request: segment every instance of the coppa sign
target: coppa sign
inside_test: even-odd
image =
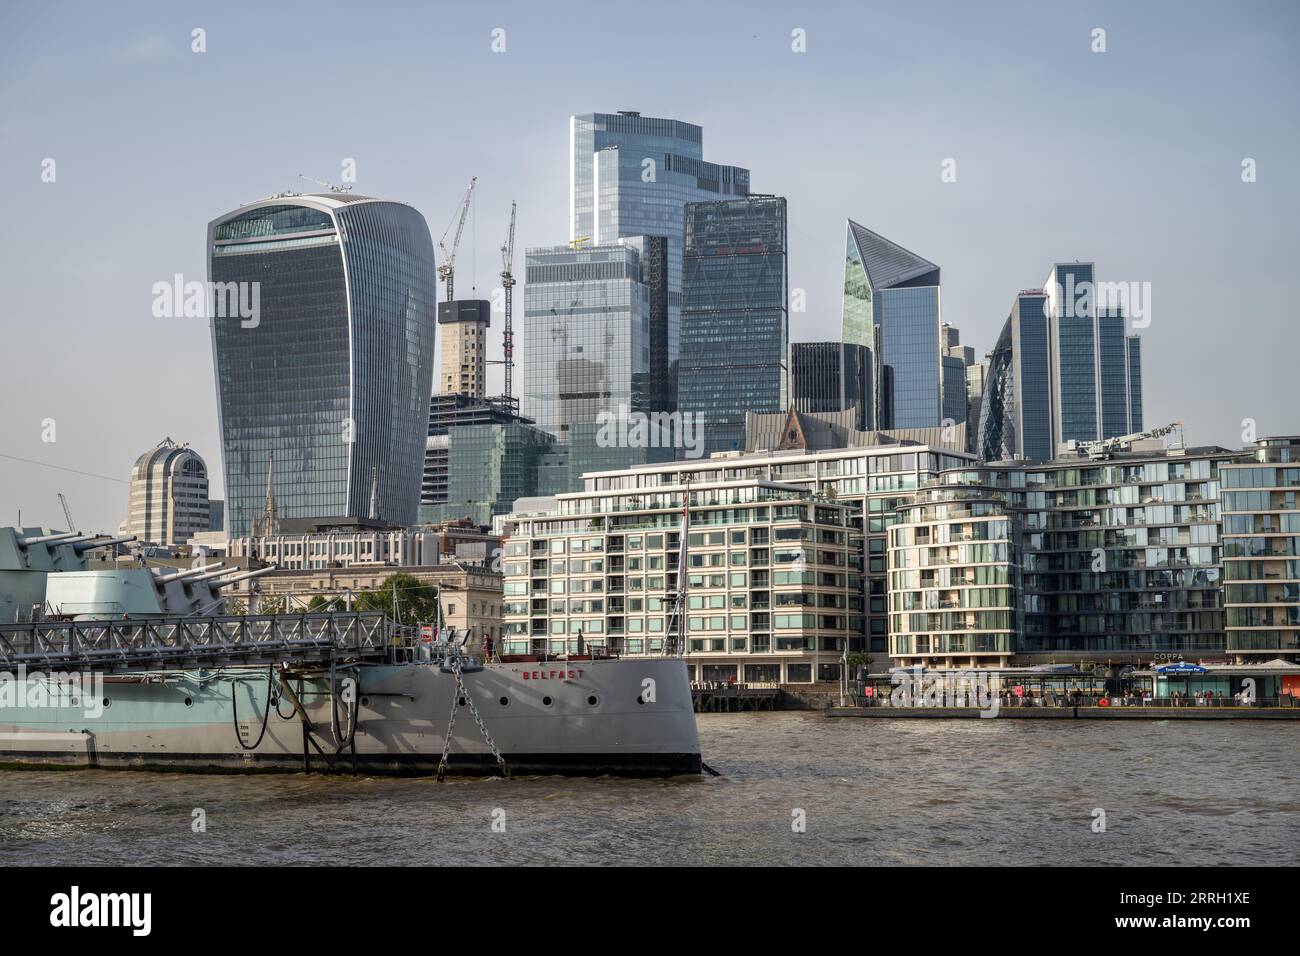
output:
[[[584,672],[581,668],[573,670],[544,670],[522,671],[522,680],[547,680],[560,679],[560,680],[581,678]]]

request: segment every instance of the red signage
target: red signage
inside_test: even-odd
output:
[[[551,680],[558,679],[563,680],[567,679],[570,680],[580,678],[584,672],[581,668],[574,670],[545,670],[523,671],[522,676],[523,680]]]

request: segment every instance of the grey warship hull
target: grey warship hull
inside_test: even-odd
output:
[[[0,692],[0,763],[12,766],[78,767],[235,772],[329,770],[375,774],[422,774],[436,772],[447,748],[446,770],[453,774],[499,773],[502,768],[488,742],[490,737],[510,773],[661,775],[700,773],[701,757],[686,668],[679,658],[500,662],[465,670],[459,689],[455,674],[436,663],[356,664],[332,674],[316,669],[302,673],[268,664],[174,671],[117,672],[59,686],[59,675],[27,675],[22,702]],[[33,682],[46,684],[44,693],[33,693]]]

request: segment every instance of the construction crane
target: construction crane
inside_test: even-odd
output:
[[[67,531],[74,532],[77,530],[72,518],[65,494],[59,492],[57,496],[61,505],[67,524]]]
[[[1106,459],[1114,451],[1126,448],[1136,441],[1159,438],[1183,427],[1183,422],[1176,422],[1138,433],[1134,433],[1101,440],[1075,443],[1076,450],[1092,459]]]
[[[325,187],[328,191],[336,193],[345,193],[351,191],[352,185],[338,185],[327,182],[299,173],[297,178]]]
[[[454,215],[438,244],[441,261],[437,268],[438,278],[446,283],[446,302],[454,301],[454,262],[469,209],[477,177],[472,176],[457,215]],[[449,250],[446,245],[447,236],[451,233],[455,225],[455,235]]]
[[[512,201],[510,221],[507,239],[501,248],[503,268],[500,274],[504,296],[504,331],[503,335],[504,375],[504,395],[508,402],[513,400],[512,380],[513,362],[512,296],[512,290],[515,283],[512,272],[516,219],[516,202]]]

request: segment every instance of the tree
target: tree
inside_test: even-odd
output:
[[[262,599],[259,603],[258,610],[258,614],[263,615],[279,615],[287,613],[288,609],[286,597],[282,596],[269,596]]]
[[[394,592],[401,623],[432,622],[437,619],[438,590],[435,586],[423,583],[411,574],[399,573],[389,577],[379,589],[359,593],[353,605],[356,610],[381,611],[393,616]]]

